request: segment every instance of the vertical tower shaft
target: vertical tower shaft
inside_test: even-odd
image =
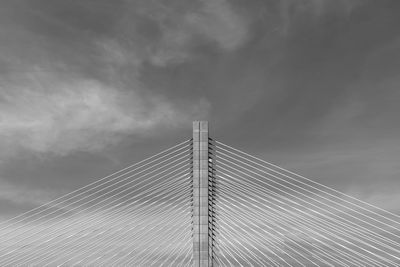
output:
[[[193,261],[195,267],[207,267],[212,266],[212,260],[211,256],[212,251],[209,247],[210,242],[209,241],[210,236],[209,233],[209,216],[210,218],[209,209],[209,173],[208,169],[209,163],[209,146],[208,125],[208,121],[194,121],[193,124],[193,235]]]

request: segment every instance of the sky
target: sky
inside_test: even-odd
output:
[[[396,0],[133,0],[2,0],[0,4],[0,217],[8,217],[37,206],[178,143],[191,138],[193,120],[208,120],[213,138],[380,207],[400,214],[400,125],[398,121],[400,93],[400,2]]]

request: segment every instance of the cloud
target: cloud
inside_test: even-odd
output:
[[[129,135],[143,135],[162,125],[176,126],[195,119],[204,118],[210,109],[210,103],[204,99],[187,100],[176,97],[169,99],[162,94],[152,92],[152,87],[144,82],[141,76],[144,64],[150,63],[159,66],[182,62],[193,56],[192,46],[198,38],[214,42],[223,49],[231,50],[239,46],[245,39],[246,27],[227,1],[221,0],[214,4],[210,1],[198,2],[195,8],[185,2],[164,4],[158,2],[140,1],[123,3],[126,7],[119,17],[110,19],[112,31],[101,34],[84,34],[78,28],[66,31],[64,27],[57,30],[60,34],[56,36],[46,31],[42,25],[47,25],[56,27],[70,23],[69,18],[56,16],[57,6],[41,9],[39,4],[35,5],[35,12],[29,13],[27,17],[14,22],[13,18],[7,18],[8,25],[6,50],[1,59],[5,60],[5,71],[0,74],[0,160],[13,155],[19,151],[30,151],[42,154],[66,155],[78,151],[97,152]],[[217,31],[211,32],[207,30],[209,20],[214,21]],[[196,19],[188,20],[188,14],[196,15]],[[179,5],[184,5],[182,13]]]
[[[190,13],[185,16],[185,20],[195,30],[207,38],[214,41],[222,48],[229,51],[238,48],[246,41],[248,33],[247,22],[244,17],[235,12],[230,4],[224,0],[217,0],[211,1],[202,1],[204,6],[202,11],[195,13]]]
[[[201,101],[191,107],[182,106],[178,107],[159,96],[149,93],[145,95],[138,93],[138,90],[125,90],[113,88],[94,80],[79,78],[63,78],[49,74],[40,73],[30,75],[18,81],[2,82],[0,90],[0,145],[3,157],[9,155],[20,149],[41,153],[48,153],[64,155],[77,151],[98,151],[128,135],[143,134],[161,125],[171,124],[175,126],[181,122],[189,120],[192,115],[196,116],[207,110],[208,105]]]
[[[215,44],[222,50],[227,52],[235,50],[246,42],[248,35],[248,27],[247,22],[244,17],[235,12],[231,4],[225,0],[204,0],[200,2],[202,8],[187,12],[175,18],[176,20],[171,27],[164,27],[162,33],[163,36],[160,44],[152,58],[152,62],[158,65],[162,65],[168,62],[181,61],[189,56],[191,46],[195,46],[195,42],[202,38],[203,42]]]
[[[182,63],[196,55],[196,49],[201,45],[213,45],[225,52],[233,51],[243,45],[248,38],[249,25],[245,17],[237,12],[231,3],[225,0],[200,0],[188,3],[187,1],[177,1],[167,4],[157,1],[139,1],[130,3],[125,14],[121,19],[118,25],[118,42],[121,51],[131,55],[134,50],[135,58],[142,62],[146,61],[161,67],[171,64]],[[117,61],[121,62],[121,58],[114,52],[109,51],[115,56]],[[109,49],[110,43],[106,40]],[[118,47],[113,43],[114,48]]]

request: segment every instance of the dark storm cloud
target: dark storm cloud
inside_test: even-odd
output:
[[[53,187],[84,185],[87,180],[82,174],[91,177],[140,159],[181,138],[190,138],[190,120],[209,119],[213,136],[250,152],[287,166],[337,188],[356,194],[365,199],[376,199],[390,187],[398,186],[398,145],[399,127],[395,120],[400,111],[398,105],[400,30],[400,4],[396,1],[342,0],[265,0],[131,1],[56,1],[52,0],[10,1],[0,3],[0,129],[3,166],[2,178],[20,184],[28,180],[41,186],[53,181]],[[29,161],[30,167],[19,169],[19,163]],[[82,157],[89,164],[81,164]],[[72,172],[59,166],[68,166]],[[366,183],[357,189],[361,182]]]

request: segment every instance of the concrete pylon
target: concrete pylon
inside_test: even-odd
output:
[[[212,231],[213,227],[212,204],[212,177],[210,177],[209,166],[212,165],[211,149],[209,140],[208,121],[194,121],[193,124],[193,204],[193,257],[194,267],[208,267],[213,266],[213,248]]]

